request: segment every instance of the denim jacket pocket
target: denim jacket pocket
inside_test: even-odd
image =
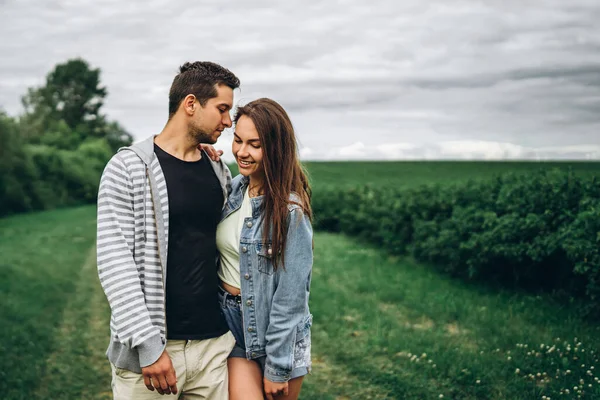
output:
[[[272,254],[271,243],[257,243],[258,263],[258,270],[262,273],[269,275],[273,275]]]
[[[313,318],[312,314],[308,314],[304,319],[297,327],[296,338],[296,342],[298,342],[302,340],[307,336],[311,333],[310,332],[312,324],[312,320]]]

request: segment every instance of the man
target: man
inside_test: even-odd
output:
[[[209,399],[228,399],[227,358],[235,342],[220,311],[217,298],[216,231],[221,211],[230,189],[231,175],[224,162],[211,161],[198,145],[202,143],[214,144],[224,129],[232,125],[229,112],[233,105],[233,90],[239,87],[239,79],[227,69],[210,62],[184,63],[172,84],[169,95],[169,119],[161,133],[119,151],[108,163],[101,178],[98,199],[97,259],[100,280],[111,308],[111,340],[107,353],[113,370],[112,383],[114,399],[153,399],[165,394],[180,394]]]

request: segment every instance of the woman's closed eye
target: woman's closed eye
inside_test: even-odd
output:
[[[251,144],[249,145],[256,149],[260,149],[261,148],[260,144],[256,143],[257,142],[248,143]],[[240,144],[241,144],[244,142],[240,139],[234,139],[234,142]]]

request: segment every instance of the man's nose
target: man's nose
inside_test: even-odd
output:
[[[226,113],[225,117],[222,122],[223,122],[223,126],[224,125],[228,128],[230,128],[232,125],[232,121],[230,116],[229,113]]]

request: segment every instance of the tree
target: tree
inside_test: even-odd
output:
[[[86,61],[81,59],[72,59],[63,64],[59,64],[46,76],[46,85],[40,88],[30,89],[28,93],[22,100],[27,113],[35,113],[39,112],[46,117],[50,117],[55,121],[63,120],[74,131],[80,124],[92,124],[99,116],[99,111],[107,94],[106,88],[100,85],[100,69],[91,69]]]
[[[30,88],[22,100],[25,112],[21,119],[21,128],[23,137],[30,143],[41,144],[67,149],[74,149],[87,138],[106,138],[114,151],[121,146],[132,143],[132,136],[115,122],[109,122],[100,111],[108,90],[100,84],[100,68],[92,69],[86,61],[77,57],[58,65],[47,75],[45,85],[37,88]]]
[[[101,137],[103,137],[107,142],[111,149],[115,152],[121,147],[130,145],[133,141],[133,136],[124,129],[117,121],[111,121],[103,124]]]

